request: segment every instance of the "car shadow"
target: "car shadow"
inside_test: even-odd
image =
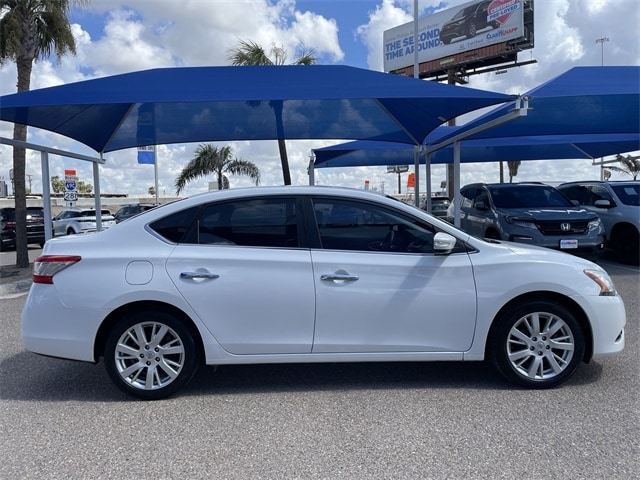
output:
[[[210,395],[223,396],[228,395],[287,392],[341,391],[348,390],[431,389],[522,390],[522,388],[505,380],[486,362],[373,362],[367,363],[286,364],[206,366],[200,368],[190,383],[172,397]],[[136,401],[119,390],[113,385],[102,364],[97,365],[39,356],[26,351],[7,358],[0,363],[2,374],[0,378],[0,399],[18,401],[39,401],[62,402],[71,400],[97,402],[119,402]],[[597,381],[602,373],[602,366],[594,362],[582,365],[566,385],[586,385]]]

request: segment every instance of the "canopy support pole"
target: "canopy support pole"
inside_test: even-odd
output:
[[[454,194],[453,199],[455,201],[454,216],[454,225],[460,229],[460,202],[461,204],[460,194],[460,141],[455,141],[453,145],[454,151],[454,159],[453,167],[454,165],[453,180],[453,190]]]
[[[421,151],[421,146],[414,146],[414,173],[415,177],[414,190],[414,202],[416,207],[420,208],[420,199],[419,176],[419,171]]]
[[[41,151],[41,163],[42,179],[43,199],[50,199],[51,195],[50,182],[50,176],[48,152],[44,151]],[[52,218],[51,201],[43,201],[45,232],[45,241],[52,239]]]
[[[430,154],[425,154],[426,181],[426,190],[425,207],[425,211],[431,213],[432,203],[431,197],[432,197],[431,181],[432,177],[431,172],[431,161]]]
[[[102,228],[102,214],[100,192],[99,163],[94,163],[93,166],[94,192],[95,203],[96,217],[96,230],[101,232]],[[104,153],[100,152],[101,161]]]

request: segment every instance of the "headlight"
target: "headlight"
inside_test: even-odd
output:
[[[591,230],[595,230],[600,228],[601,224],[601,220],[600,218],[596,218],[598,219],[591,220],[588,225],[588,228]]]
[[[615,287],[611,279],[606,272],[598,270],[584,270],[584,273],[600,287],[600,296],[615,296],[616,292]]]
[[[507,216],[504,217],[506,221],[511,224],[525,228],[536,228],[536,224],[532,221],[527,219],[523,219],[515,217]]]

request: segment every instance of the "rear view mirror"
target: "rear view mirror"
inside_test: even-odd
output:
[[[601,200],[597,200],[594,202],[594,206],[598,208],[610,208],[613,206],[609,200],[603,199]]]
[[[457,242],[456,238],[449,234],[444,232],[437,232],[434,237],[433,244],[433,249],[435,254],[444,255],[449,254],[454,248]]]

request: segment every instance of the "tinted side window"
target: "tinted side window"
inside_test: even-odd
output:
[[[585,204],[586,199],[587,194],[588,196],[589,191],[586,187],[578,185],[572,185],[574,186],[564,187],[560,190],[562,194],[570,200],[575,200],[581,205]]]
[[[433,237],[435,233],[434,227],[411,217],[382,206],[356,201],[329,198],[313,200],[313,205],[322,248],[327,249],[344,250],[419,253],[433,253]]]
[[[299,246],[298,218],[295,198],[274,198],[252,199],[210,204],[204,208],[185,241],[189,243],[204,244],[226,244],[246,246],[269,247],[287,247],[294,248]]]
[[[158,220],[150,224],[149,227],[161,236],[173,243],[179,243],[185,235],[195,218],[200,208],[201,207],[194,207],[177,212]]]
[[[608,190],[603,187],[597,185],[591,186],[591,194],[588,199],[587,204],[590,205],[594,205],[596,201],[601,200],[607,200],[613,203],[613,199],[610,194]]]
[[[474,199],[478,191],[478,188],[468,188],[461,191],[460,194],[462,202],[461,203],[461,208],[471,208]]]
[[[488,210],[490,205],[489,202],[489,196],[487,191],[483,189],[480,189],[473,203],[473,207],[480,210]]]

